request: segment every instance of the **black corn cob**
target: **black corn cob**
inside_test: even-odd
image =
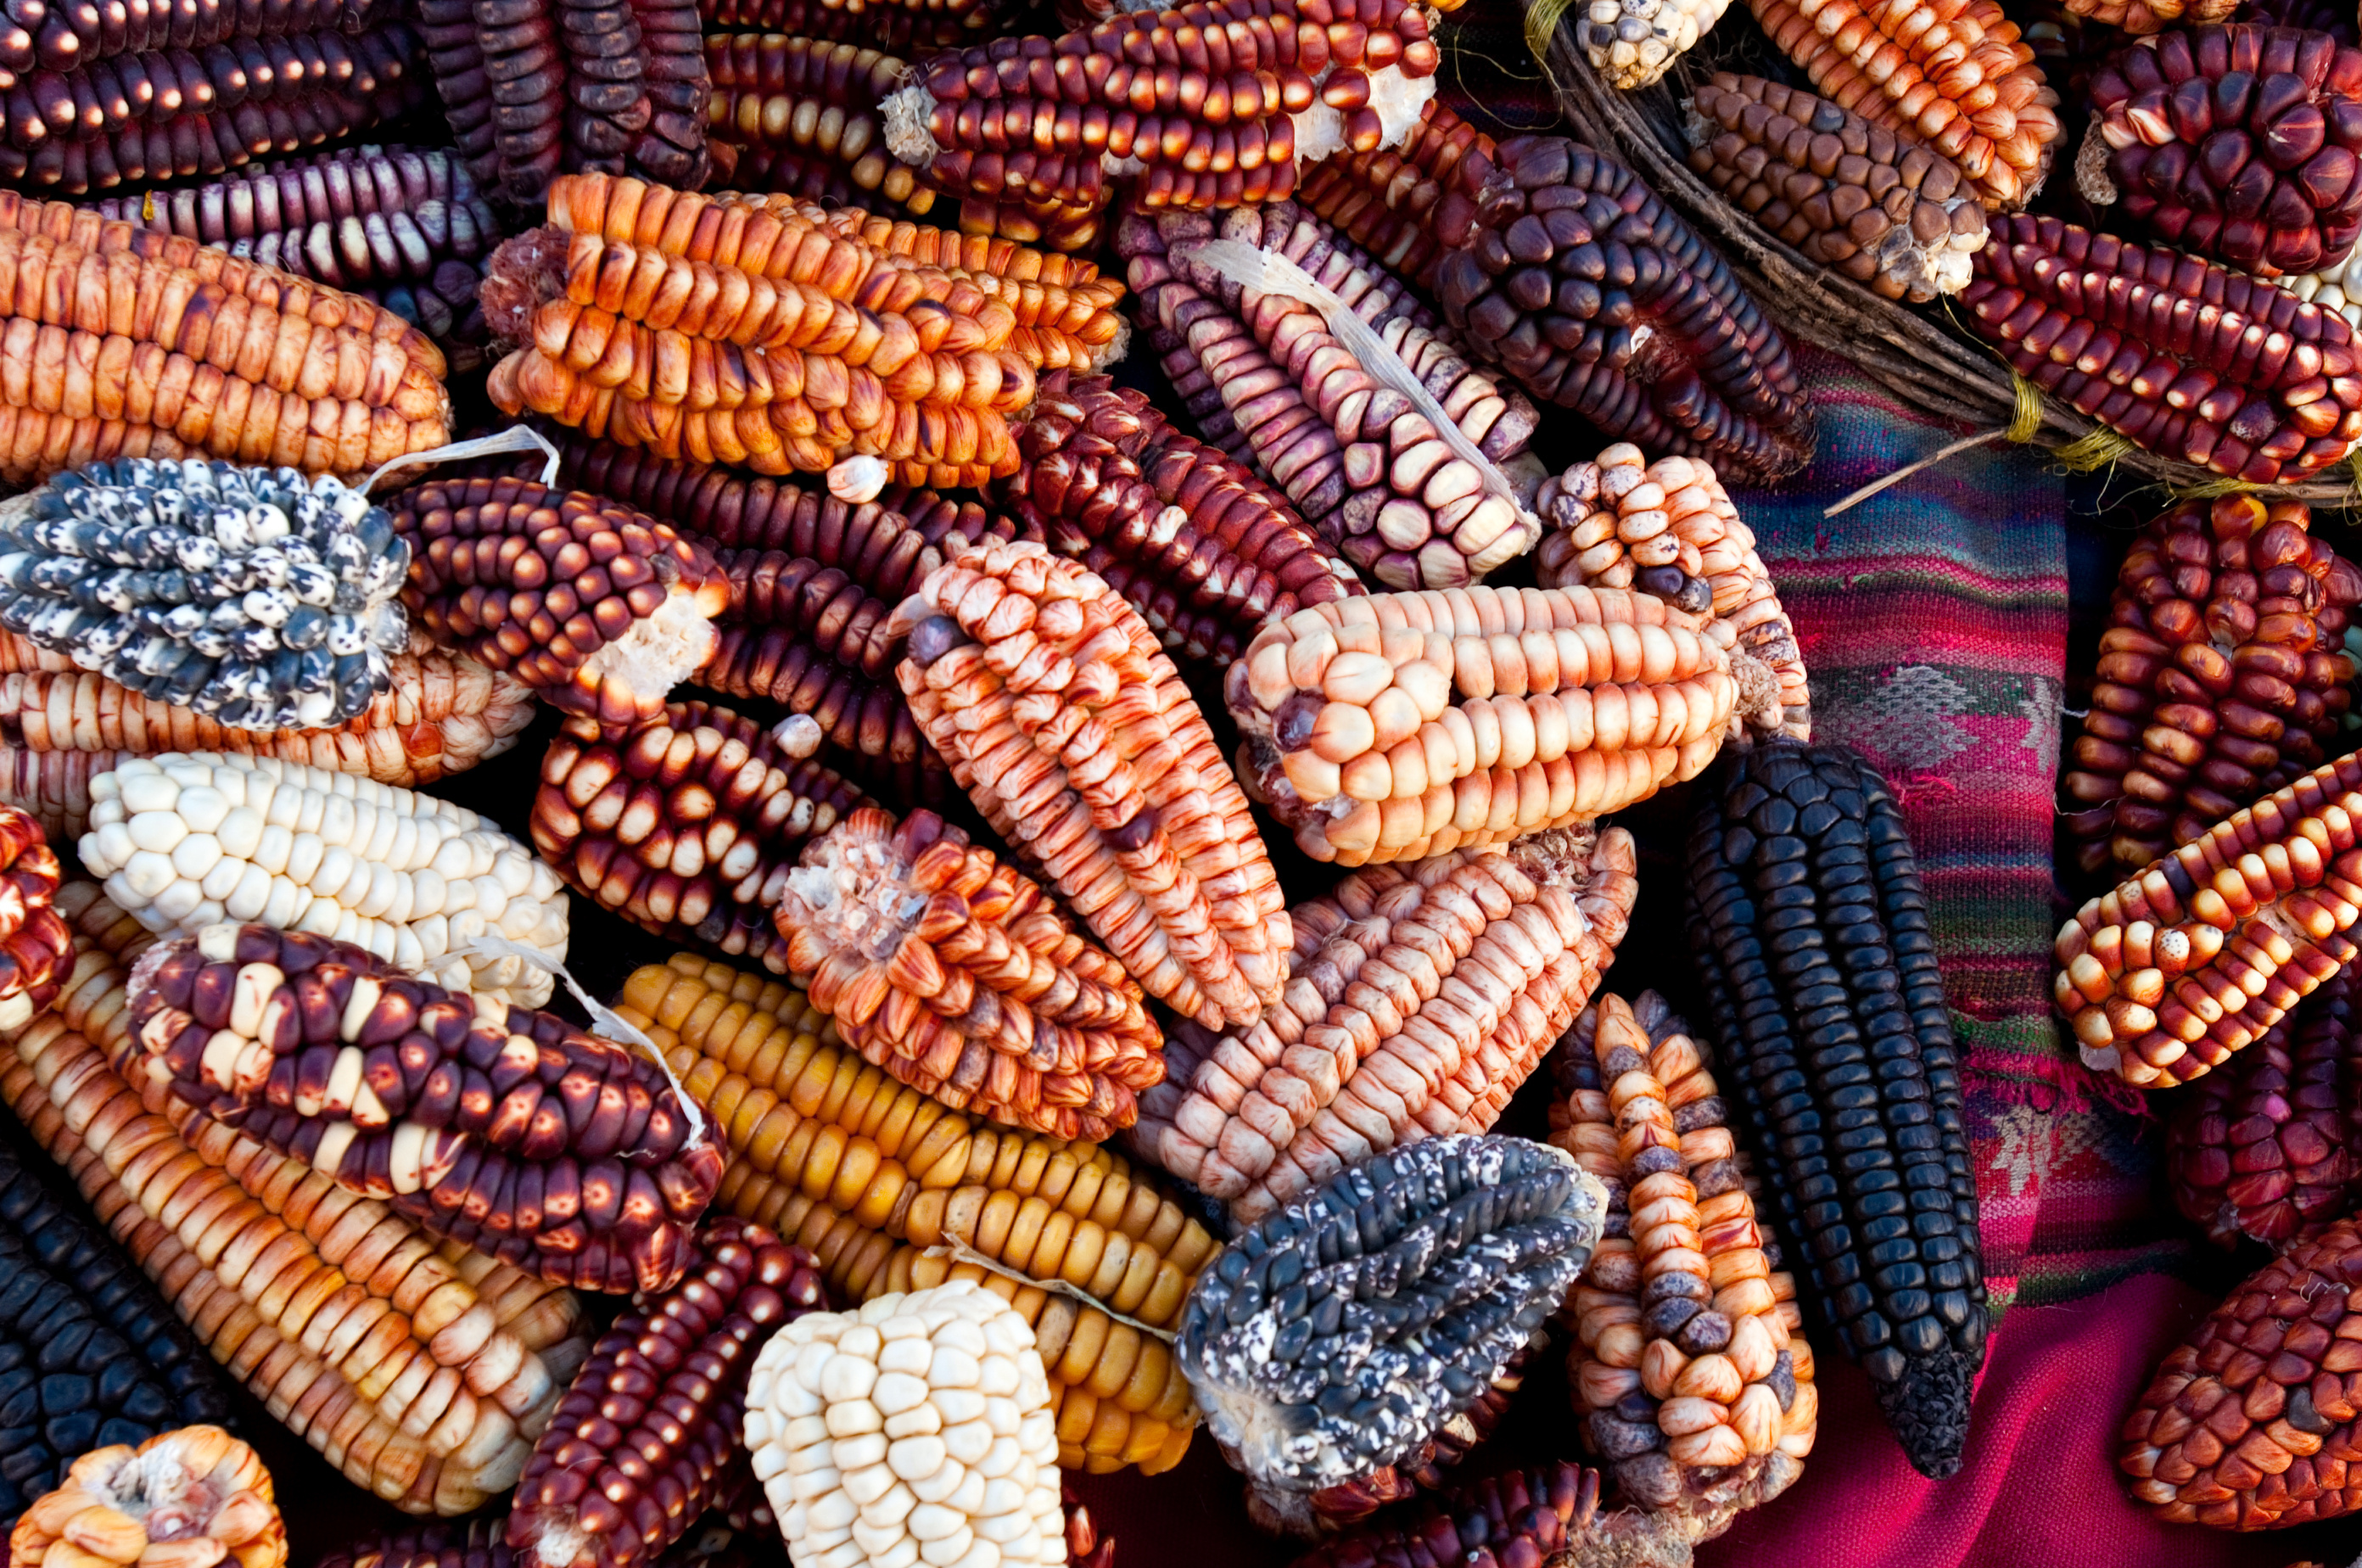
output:
[[[1963,1122],[1957,1059],[1921,882],[1899,811],[1878,774],[1848,748],[1777,744],[1738,755],[1696,818],[1690,841],[1689,936],[1727,1069],[1724,1076],[1781,1233],[1792,1237],[1805,1291],[1869,1375],[1912,1464],[1934,1479],[1959,1469],[1987,1327],[1975,1192]]]
[[[29,1503],[56,1488],[72,1461],[97,1446],[132,1444],[187,1424],[226,1424],[230,1407],[214,1362],[142,1274],[93,1226],[64,1206],[5,1148],[0,1148],[0,1540]]]

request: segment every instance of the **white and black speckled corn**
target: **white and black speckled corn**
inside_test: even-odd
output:
[[[396,602],[410,559],[387,514],[334,478],[310,479],[292,469],[126,458],[61,475],[0,518],[0,625],[131,689],[242,729],[324,728],[355,719],[391,681],[389,655],[407,646],[406,622]]]
[[[1401,1462],[1453,1416],[1473,1405],[1575,1283],[1599,1238],[1606,1204],[1603,1187],[1561,1151],[1516,1138],[1455,1135],[1435,1138],[1368,1160],[1239,1235],[1192,1290],[1175,1348],[1210,1430],[1230,1462],[1263,1488],[1307,1493]]]

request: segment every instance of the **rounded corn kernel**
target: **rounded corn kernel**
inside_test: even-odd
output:
[[[78,1568],[94,1562],[124,1568],[145,1564],[235,1562],[238,1568],[284,1568],[288,1547],[270,1475],[250,1446],[217,1426],[200,1425],[160,1433],[134,1447],[116,1442],[77,1457],[63,1486],[33,1503],[8,1541],[11,1562],[29,1567]]]

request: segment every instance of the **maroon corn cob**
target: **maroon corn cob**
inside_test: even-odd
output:
[[[1297,1560],[1294,1568],[1538,1568],[1586,1536],[1598,1508],[1600,1478],[1595,1471],[1562,1462],[1489,1478],[1435,1496],[1411,1513],[1393,1515],[1320,1545]]]

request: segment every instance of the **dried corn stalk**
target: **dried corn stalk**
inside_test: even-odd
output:
[[[1550,528],[1537,555],[1537,579],[1545,588],[1597,587],[1636,589],[1704,620],[1704,633],[1727,653],[1740,649],[1777,682],[1776,697],[1749,692],[1733,717],[1762,733],[1810,739],[1810,691],[1797,635],[1749,531],[1709,464],[1675,456],[1645,466],[1639,448],[1620,443],[1542,484],[1536,508]],[[1755,678],[1745,660],[1733,659],[1735,676]]]
[[[891,202],[912,216],[926,216],[937,197],[885,148],[878,105],[911,69],[906,61],[878,49],[773,32],[707,33],[703,49],[712,88],[707,119],[708,132],[719,148],[720,174],[735,189],[783,192],[811,202],[829,200],[857,206]]]
[[[2097,677],[2062,791],[2079,809],[2067,816],[2084,870],[2134,871],[2176,845],[2196,839],[2215,822],[2320,763],[2349,709],[2355,661],[2339,646],[2362,597],[2362,573],[2312,532],[2308,507],[2233,495],[2179,505],[2150,523],[2134,541],[2120,569],[2101,641]]]
[[[2267,283],[2161,248],[2146,248],[2053,219],[2020,216],[1996,221],[1992,240],[1975,259],[1976,276],[1961,296],[1977,332],[2038,388],[2148,450],[2250,483],[2290,482],[2345,460],[2362,434],[2362,377],[2356,374],[2355,337],[2345,319]]]
[[[953,546],[946,565],[928,577],[904,613],[921,614],[896,674],[923,731],[999,836],[1033,862],[1149,995],[1209,1025],[1251,1022],[1280,996],[1288,928],[1282,894],[1246,802],[1194,702],[1145,623],[1095,574],[1035,545]]]
[[[1430,98],[1398,146],[1366,152],[1339,151],[1305,168],[1294,198],[1297,204],[1339,230],[1393,273],[1424,288],[1444,248],[1433,229],[1432,216],[1447,185],[1457,180],[1460,163],[1473,150],[1493,160],[1498,152],[1494,139],[1460,118],[1439,98]]]
[[[581,894],[657,935],[701,941],[726,954],[752,955],[777,972],[788,959],[771,926],[771,909],[784,896],[799,849],[840,823],[866,797],[830,769],[793,755],[758,723],[720,706],[692,702],[668,705],[654,720],[606,738],[588,721],[573,720],[551,743],[531,812],[531,836],[543,857]]]
[[[1512,1095],[1592,995],[1624,934],[1638,886],[1631,835],[1613,829],[1540,834],[1504,850],[1468,849],[1347,876],[1332,893],[1290,910],[1296,940],[1286,994],[1253,1028],[1218,1033],[1185,1021],[1167,1047],[1168,1083],[1144,1095],[1135,1144],[1145,1156],[1229,1205],[1234,1222],[1255,1223],[1373,1154],[1438,1135],[1490,1131]]]
[[[772,901],[784,966],[865,1059],[957,1110],[1062,1138],[1100,1142],[1136,1119],[1135,1093],[1164,1079],[1163,1036],[1145,1013],[1140,988],[1113,958],[1077,935],[1041,887],[926,811],[900,823],[884,810],[862,808],[809,845]]]
[[[1721,745],[1739,693],[1729,656],[1682,612],[1647,595],[1613,589],[1511,590],[1476,589],[1376,595],[1309,608],[1261,633],[1225,680],[1225,697],[1242,729],[1241,775],[1314,858],[1351,866],[1416,858],[1493,844],[1603,816],[1701,772]]]
[[[1103,202],[1110,172],[1136,169],[1141,197],[1151,207],[1211,208],[1286,199],[1295,184],[1298,160],[1314,160],[1343,149],[1364,152],[1401,140],[1433,89],[1440,55],[1421,10],[1400,0],[1373,0],[1364,16],[1293,0],[1214,0],[1201,8],[1128,11],[1056,38],[998,41],[918,61],[916,81],[885,104],[889,146],[941,191],[990,198],[1017,195],[1089,206]]]
[[[1391,588],[1456,587],[1478,580],[1534,544],[1540,527],[1521,505],[1530,495],[1531,464],[1518,462],[1539,417],[1526,398],[1466,363],[1462,348],[1400,283],[1350,241],[1290,202],[1209,215],[1128,210],[1116,234],[1143,322],[1187,344],[1261,471],[1355,564]],[[1395,383],[1398,370],[1360,352],[1310,304],[1284,292],[1250,293],[1199,257],[1200,246],[1217,237],[1237,241],[1293,264],[1347,303],[1485,460],[1509,472],[1488,474],[1439,434],[1429,414]]]
[[[1908,137],[1806,94],[1754,77],[1719,72],[1693,91],[1687,125],[1691,169],[1788,244],[1889,299],[1924,303],[1964,289],[1970,277],[1970,256],[1987,241],[1987,216],[1957,165]]]
[[[90,1568],[234,1561],[239,1568],[284,1568],[288,1547],[270,1475],[252,1448],[218,1426],[199,1425],[157,1434],[134,1447],[116,1441],[77,1457],[63,1485],[35,1502],[8,1540],[10,1560],[25,1568]]]
[[[2047,85],[2017,28],[1992,0],[1932,0],[1917,6],[1861,6],[1855,0],[1749,0],[1765,33],[1808,77],[1816,93],[1869,121],[1923,142],[1959,166],[1990,210],[2005,213],[2023,207],[2041,188],[2060,135],[2057,94]]]
[[[1483,358],[1500,365],[1534,395],[1580,413],[1612,436],[1654,450],[1705,457],[1743,478],[1769,481],[1805,466],[1814,440],[1810,410],[1783,336],[1739,285],[1720,256],[1621,163],[1562,138],[1511,138],[1493,152],[1471,147],[1434,211],[1434,232],[1450,249],[1434,269],[1431,284],[1448,321]]]
[[[1188,1388],[1163,1340],[1109,1316],[1101,1306],[1160,1331],[1175,1328],[1189,1286],[1217,1250],[1205,1228],[1110,1151],[981,1125],[864,1063],[838,1043],[833,1024],[792,988],[684,954],[630,977],[617,1010],[657,1040],[693,1096],[709,1106],[733,1152],[716,1208],[756,1220],[815,1253],[838,1299],[865,1301],[883,1293],[970,1278],[1012,1302],[1032,1324],[1053,1385],[1062,1466],[1100,1473],[1132,1464],[1152,1474],[1178,1463],[1197,1422]],[[1013,1279],[1010,1274],[1079,1289],[1091,1302]],[[996,1266],[944,1255],[960,1246]]]

